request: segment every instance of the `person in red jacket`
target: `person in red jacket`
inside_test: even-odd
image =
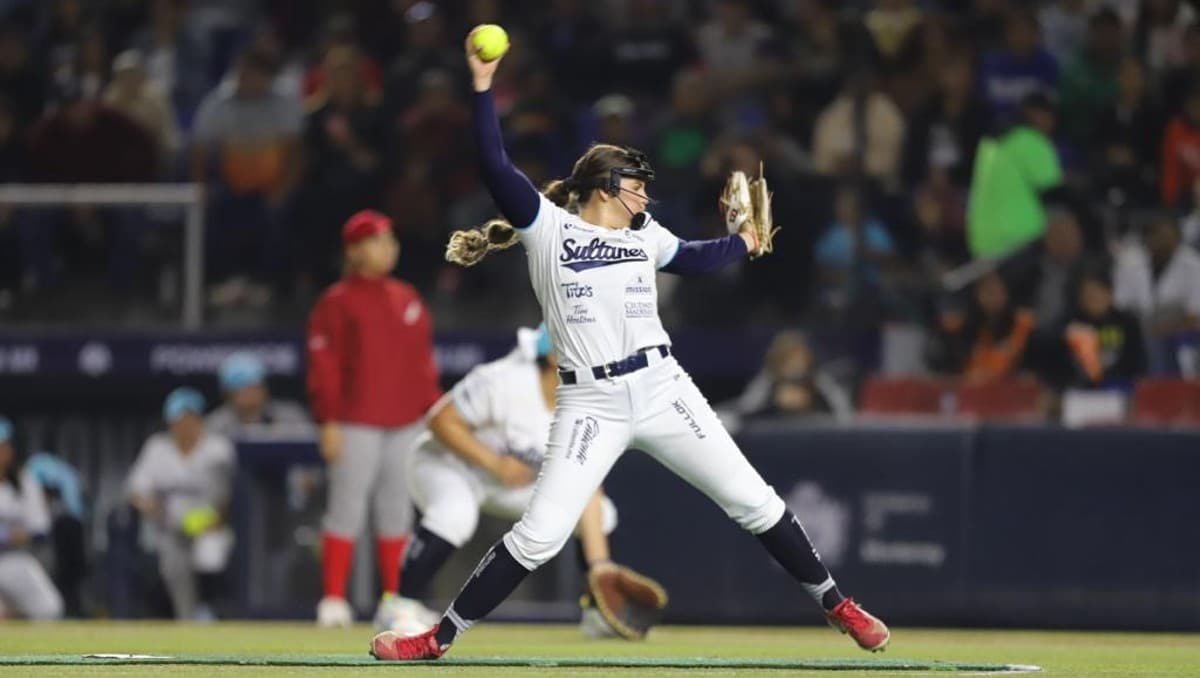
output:
[[[346,222],[343,231],[347,276],[323,293],[312,312],[308,329],[308,389],[314,416],[320,425],[320,451],[328,466],[329,487],[323,539],[324,596],[317,607],[318,624],[325,627],[349,626],[354,616],[344,594],[355,541],[365,523],[368,502],[373,514],[383,595],[376,613],[376,625],[385,628],[405,602],[397,597],[401,561],[413,520],[412,508],[403,474],[407,455],[422,427],[422,416],[441,396],[432,343],[432,320],[421,298],[413,287],[390,277],[400,251],[388,217],[369,210],[357,213]]]

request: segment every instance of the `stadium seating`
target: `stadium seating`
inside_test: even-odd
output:
[[[957,414],[990,421],[1023,422],[1037,422],[1045,420],[1045,411],[1043,405],[1043,389],[1039,382],[1032,377],[1003,379],[977,384],[964,384],[957,389]]]
[[[1149,378],[1139,381],[1135,387],[1131,418],[1135,423],[1146,424],[1191,424],[1200,425],[1200,380],[1188,380],[1173,378]]]
[[[870,378],[863,386],[860,396],[860,413],[867,415],[938,415],[943,413],[943,399],[950,389],[949,385],[941,380],[922,377],[890,377],[877,375]]]
[[[948,380],[923,377],[896,377],[874,376],[865,383],[860,394],[860,413],[868,417],[918,416],[958,417],[1013,422],[1031,422],[1044,420],[1043,393],[1041,385],[1033,378],[1004,379],[980,384],[957,384]]]

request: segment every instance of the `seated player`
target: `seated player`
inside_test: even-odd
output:
[[[225,397],[225,403],[206,416],[206,427],[210,431],[236,439],[250,432],[311,434],[312,429],[310,420],[302,405],[293,401],[272,398],[266,383],[266,368],[261,359],[252,353],[240,352],[229,355],[221,364],[218,374],[221,389]]]
[[[85,617],[83,586],[89,571],[89,554],[86,537],[86,501],[78,470],[54,453],[42,450],[29,454],[24,466],[24,473],[31,475],[43,490],[50,518],[50,528],[47,536],[49,549],[52,560],[51,578],[62,597],[64,605],[64,616],[78,618]]]
[[[52,620],[62,617],[64,607],[62,598],[41,564],[28,549],[35,539],[46,535],[52,525],[42,487],[28,469],[22,469],[16,457],[12,424],[7,418],[0,416],[0,609],[11,610],[21,617],[32,620]]]
[[[519,329],[517,347],[505,357],[473,368],[427,415],[429,430],[416,441],[407,476],[412,496],[423,516],[419,529],[407,552],[399,592],[401,603],[394,618],[385,621],[392,630],[403,634],[421,632],[438,622],[439,616],[417,602],[425,596],[432,579],[454,551],[463,546],[475,532],[480,512],[516,521],[528,505],[547,441],[559,377],[545,325],[536,330]],[[623,569],[630,581],[636,581],[649,604],[636,603],[624,611],[615,611],[604,592],[598,602],[590,592],[584,596],[581,629],[592,638],[617,635],[633,639],[642,637],[665,604],[667,595],[657,583],[611,563],[607,536],[616,526],[617,514],[612,502],[598,490],[581,516],[577,532],[590,587],[595,588],[595,576],[613,568]]]
[[[146,520],[157,527],[156,542],[160,573],[166,585],[177,619],[209,620],[215,615],[210,606],[215,600],[233,545],[233,532],[225,523],[232,492],[235,458],[232,443],[225,437],[206,431],[202,416],[205,408],[204,397],[192,388],[180,387],[168,394],[163,407],[163,416],[169,431],[154,434],[146,441],[130,473],[127,483],[130,502]]]

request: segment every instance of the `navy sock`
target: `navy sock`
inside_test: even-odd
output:
[[[428,593],[431,582],[441,568],[457,548],[422,525],[413,538],[407,549],[402,569],[401,585],[398,593],[401,597],[422,600]]]
[[[530,572],[515,559],[501,540],[486,554],[447,611],[441,622],[436,637],[440,645],[447,646],[453,643],[457,636],[495,609],[524,579]]]
[[[583,590],[581,604],[586,607],[594,605],[588,583],[589,565],[584,552],[582,540],[575,538],[577,561],[577,566],[579,567],[583,580]]]
[[[828,612],[844,599],[830,574],[821,561],[799,521],[790,510],[786,510],[777,524],[757,536],[764,546],[780,565],[800,583],[808,594]]]
[[[582,540],[576,538],[575,542],[577,561],[577,565],[586,579],[589,570],[589,566],[584,552]]]

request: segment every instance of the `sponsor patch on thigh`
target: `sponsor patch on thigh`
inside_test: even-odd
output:
[[[708,436],[703,430],[696,418],[690,406],[685,402],[683,398],[677,398],[672,403],[673,409],[678,413],[685,423],[698,439],[704,439]]]
[[[599,423],[593,416],[583,416],[575,419],[565,458],[574,460],[582,466],[587,460],[588,453],[592,444],[599,433]]]

